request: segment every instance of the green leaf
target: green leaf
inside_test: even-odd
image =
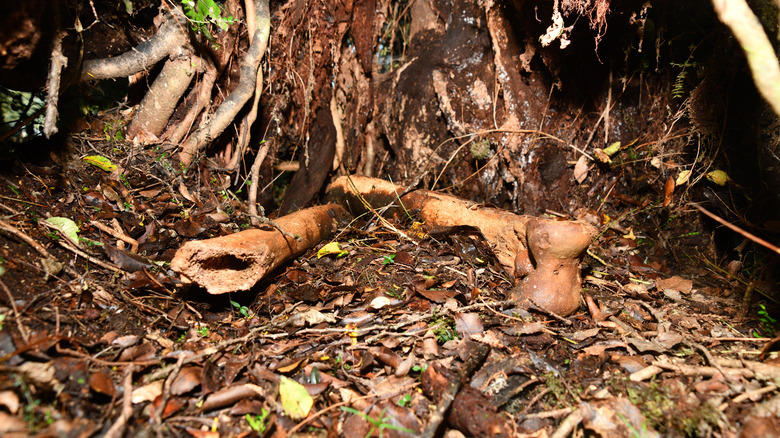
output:
[[[610,157],[619,151],[621,147],[621,143],[622,142],[618,141],[611,144],[606,148],[602,151],[605,153]]]
[[[90,156],[86,156],[82,159],[87,163],[97,167],[107,172],[112,172],[118,167],[108,159],[102,156],[96,155],[92,155]]]
[[[294,420],[300,420],[307,417],[313,405],[313,399],[301,384],[282,375],[280,382],[280,387],[279,389],[282,407],[287,415]]]
[[[706,175],[707,179],[716,184],[721,186],[725,186],[731,179],[725,171],[719,170],[715,170],[710,172]]]
[[[80,230],[77,224],[72,220],[67,218],[61,217],[51,217],[45,220],[58,229],[70,240],[74,243],[78,245],[79,243],[79,239],[78,234]]]
[[[322,247],[317,253],[318,259],[327,255],[336,254],[339,258],[345,255],[349,252],[341,249],[338,242],[330,242]]]

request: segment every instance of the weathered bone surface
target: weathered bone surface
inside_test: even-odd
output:
[[[502,266],[510,276],[514,276],[515,260],[517,253],[526,249],[526,223],[534,217],[515,214],[504,210],[482,206],[476,203],[453,196],[426,190],[415,190],[401,196],[401,201],[407,210],[419,210],[419,216],[428,226],[445,226],[468,225],[473,226],[480,230]],[[404,188],[383,180],[359,176],[337,178],[327,189],[329,193],[335,201],[341,203],[355,215],[364,212],[365,208],[358,198],[358,193],[375,209],[391,204],[398,208],[398,195],[403,194]]]
[[[176,253],[171,263],[171,269],[180,274],[184,282],[197,284],[203,287],[211,294],[218,294],[249,289],[268,273],[286,261],[300,254],[329,236],[338,227],[337,220],[342,220],[350,216],[340,205],[329,204],[302,210],[279,218],[274,222],[285,232],[300,239],[286,236],[277,229],[271,226],[260,229],[252,229],[225,236],[205,240],[186,242]]]
[[[469,225],[478,229],[494,252],[499,262],[510,276],[524,277],[511,292],[512,298],[521,301],[526,299],[548,310],[564,316],[573,313],[579,306],[581,281],[579,266],[586,249],[597,231],[595,227],[584,223],[531,217],[484,206],[449,195],[423,190],[415,190],[404,194],[404,189],[387,181],[357,176],[337,178],[328,189],[329,195],[355,214],[390,205],[400,208],[399,200],[407,210],[419,211],[419,216],[429,227]],[[208,240],[188,242],[179,249],[171,263],[171,268],[181,274],[183,281],[203,286],[209,293],[216,294],[249,289],[270,271],[325,239],[337,228],[336,219],[346,219],[349,215],[340,205],[329,204],[299,211],[275,220],[278,226],[294,238],[286,236],[275,228],[254,229]]]
[[[579,265],[590,242],[597,232],[596,228],[588,224],[574,221],[562,221],[515,214],[504,210],[487,207],[449,195],[423,190],[415,190],[402,195],[405,189],[387,181],[358,176],[337,178],[327,190],[334,200],[341,203],[354,214],[367,210],[360,197],[375,209],[389,205],[398,206],[398,197],[407,210],[419,210],[420,217],[429,226],[444,226],[467,225],[478,228],[494,252],[499,262],[510,276],[525,277],[511,293],[513,299],[520,300],[529,299],[535,304],[560,315],[572,314],[579,307],[581,282]]]
[[[526,223],[526,237],[531,258],[534,260],[535,269],[526,276],[512,292],[513,298],[518,299],[528,298],[535,304],[561,315],[569,315],[579,308],[581,292],[580,264],[588,246],[597,232],[596,228],[586,223],[539,218],[535,218]]]

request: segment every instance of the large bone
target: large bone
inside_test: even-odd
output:
[[[350,215],[340,206],[332,204],[305,209],[279,218],[274,222],[289,235],[286,236],[274,227],[269,226],[263,229],[251,229],[220,237],[204,240],[186,242],[176,253],[171,263],[171,269],[179,273],[184,283],[194,283],[204,287],[211,295],[250,289],[269,272],[288,260],[300,254],[329,236],[337,227],[337,220],[342,220]]]
[[[598,230],[594,226],[574,221],[560,221],[516,214],[503,210],[484,206],[453,196],[425,190],[415,190],[404,194],[404,188],[387,181],[359,176],[337,178],[327,189],[334,200],[341,203],[355,215],[367,210],[363,200],[375,209],[389,205],[398,206],[398,197],[407,210],[419,210],[420,218],[430,227],[468,225],[479,229],[504,269],[511,277],[525,277],[511,293],[512,297],[517,300],[528,298],[535,304],[561,315],[569,315],[579,307],[581,282],[579,266],[586,249]]]

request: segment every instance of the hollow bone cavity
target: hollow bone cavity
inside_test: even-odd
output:
[[[250,289],[270,271],[325,239],[337,228],[336,219],[345,219],[349,214],[339,205],[330,204],[306,209],[279,218],[275,222],[287,235],[270,226],[260,229],[251,229],[228,235],[205,240],[187,242],[177,251],[171,263],[171,269],[179,273],[184,283],[194,283],[204,287],[211,295]]]

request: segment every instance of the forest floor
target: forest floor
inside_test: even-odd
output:
[[[594,436],[769,436],[780,431],[780,368],[773,350],[774,319],[762,304],[770,291],[754,280],[759,267],[736,264],[753,245],[743,246],[730,258],[716,256],[711,230],[704,226],[697,210],[685,205],[663,207],[645,195],[625,192],[612,198],[604,187],[600,209],[593,212],[601,227],[582,264],[583,299],[578,312],[565,318],[516,306],[509,298],[511,284],[478,234],[454,231],[409,242],[371,218],[356,221],[337,235],[341,253],[317,256],[325,241],[281,267],[250,291],[212,296],[197,288],[184,288],[167,263],[184,241],[228,234],[250,227],[241,193],[229,192],[222,176],[205,169],[185,180],[161,150],[133,150],[119,141],[75,135],[63,151],[28,149],[0,175],[0,268],[0,435],[7,436],[348,436],[418,436],[437,430],[440,435],[544,437]],[[79,228],[75,242],[45,220],[49,217],[68,218]],[[410,232],[414,217],[390,218],[395,228]],[[440,394],[462,385],[448,411]]]

